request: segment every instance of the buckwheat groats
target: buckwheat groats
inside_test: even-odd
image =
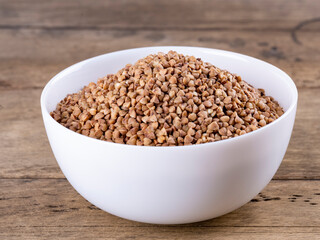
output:
[[[77,93],[69,94],[59,103],[51,115],[55,120],[64,126],[78,133],[101,140],[132,145],[157,146],[177,146],[212,142],[242,135],[262,127],[272,122],[285,112],[272,97],[266,96],[263,89],[256,89],[243,80],[239,76],[218,68],[193,56],[185,56],[174,51],[166,53],[160,53],[151,55],[139,60],[133,65],[129,64],[115,74],[111,74],[99,79],[97,83],[92,82]]]

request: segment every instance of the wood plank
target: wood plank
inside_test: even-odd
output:
[[[300,88],[316,88],[320,86],[319,54],[313,54],[317,52],[320,41],[312,40],[313,45],[296,45],[287,33],[281,33],[274,37],[267,33],[256,34],[241,31],[210,32],[201,31],[198,39],[194,40],[191,33],[180,31],[173,35],[168,31],[157,32],[153,31],[89,31],[29,30],[6,30],[0,32],[0,105],[2,106],[0,119],[1,125],[1,136],[10,140],[0,146],[1,152],[5,153],[1,162],[0,177],[48,177],[59,178],[63,177],[51,153],[43,127],[39,109],[39,99],[41,89],[50,78],[59,71],[75,62],[95,55],[120,49],[124,46],[129,47],[176,44],[223,48],[228,50],[237,51],[264,59],[278,66],[289,73]],[[296,125],[288,152],[275,178],[280,179],[287,178],[294,179],[306,178],[319,179],[320,160],[319,151],[312,146],[320,143],[319,137],[317,133],[319,114],[309,106],[319,106],[319,99],[309,97],[317,94],[317,89],[312,90],[300,90],[300,98]],[[160,39],[159,34],[163,34],[164,38],[158,45],[154,36]],[[10,91],[14,88],[18,91]],[[34,136],[39,136],[35,140]]]
[[[43,87],[48,80],[60,71],[74,63],[97,55],[122,49],[158,45],[180,45],[205,47],[229,50],[253,56],[271,63],[286,71],[294,80],[298,87],[320,87],[320,71],[319,67],[320,57],[320,31],[307,37],[303,35],[298,38],[301,44],[294,42],[289,32],[261,32],[233,31],[200,31],[196,32],[174,31],[90,31],[34,30],[0,30],[0,89],[35,88]]]
[[[0,226],[0,236],[3,239],[23,239],[25,240],[34,239],[111,239],[115,240],[132,239],[149,240],[153,239],[157,240],[162,239],[189,240],[206,240],[218,238],[220,240],[234,240],[232,239],[245,240],[251,239],[258,240],[280,240],[284,239],[315,240],[319,239],[320,232],[319,228],[301,227],[303,228],[287,227],[233,227],[186,227],[182,226],[166,227],[117,227],[113,228],[97,226],[89,227],[67,227],[63,226],[55,227],[41,227],[37,226],[31,227],[10,227],[4,227]]]
[[[1,141],[0,148],[1,157],[0,166],[0,177],[9,178],[15,177],[36,178],[50,177],[55,178],[59,178],[64,177],[59,168],[51,151],[42,120],[40,109],[40,99],[41,89],[34,90],[16,90],[1,92],[0,95],[0,137]]]
[[[0,178],[63,178],[64,176],[59,169],[51,151],[45,132],[40,111],[40,100],[41,89],[13,90],[2,91],[0,95],[0,103],[2,107],[0,110],[0,139],[6,139],[0,145],[1,160],[0,163]],[[320,106],[320,98],[311,96],[317,96],[319,89],[301,89],[299,92],[299,102],[295,125],[290,144],[285,157],[274,179],[320,179],[320,149],[314,146],[320,146],[320,127],[318,123],[320,116],[320,112],[314,110],[313,106]]]
[[[90,28],[103,29],[177,29],[188,29],[192,30],[199,29],[251,29],[255,30],[276,29],[291,29],[300,24],[312,19],[318,20],[319,15],[320,5],[312,0],[292,0],[289,5],[286,0],[279,1],[275,0],[269,1],[240,0],[226,1],[216,0],[212,1],[206,0],[197,1],[197,3],[191,0],[183,0],[173,1],[167,0],[154,2],[154,1],[143,0],[132,2],[126,0],[116,1],[108,0],[84,1],[69,1],[53,0],[48,3],[40,0],[31,0],[27,1],[15,0],[8,1],[0,0],[0,22],[2,28],[15,27],[37,27],[71,29],[86,29]]]
[[[155,239],[157,235],[162,236],[179,234],[188,234],[203,232],[203,237],[214,235],[216,231],[222,233],[229,232],[233,234],[242,233],[252,233],[264,236],[271,232],[274,236],[279,233],[287,236],[302,233],[320,233],[320,207],[320,181],[301,180],[297,181],[273,181],[257,196],[253,200],[237,210],[218,218],[198,223],[176,226],[162,226],[139,223],[119,218],[103,211],[90,204],[77,193],[65,179],[39,179],[35,180],[25,179],[0,179],[0,211],[1,215],[0,222],[0,237],[12,234],[11,229],[17,233],[29,235],[42,233],[55,235],[66,231],[67,237],[79,232],[93,237],[92,233],[96,231],[98,235],[127,237],[131,234],[137,236],[144,233]]]

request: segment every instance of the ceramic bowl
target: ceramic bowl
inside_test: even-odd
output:
[[[131,49],[102,55],[80,62],[64,70],[51,79],[44,89],[41,96],[41,106],[44,123],[53,153],[63,173],[74,188],[88,201],[107,212],[124,218],[141,222],[163,224],[178,224],[195,222],[214,218],[232,211],[247,203],[265,187],[275,174],[285,154],[290,138],[295,118],[298,94],[294,83],[288,75],[276,67],[260,60],[237,53],[207,48],[169,46],[171,47],[154,47]],[[94,139],[74,132],[57,123],[49,114],[67,94],[79,91],[84,85],[108,74],[115,73],[128,63],[132,63],[150,54],[160,52],[175,50],[180,53],[196,56],[221,68],[240,75],[243,79],[255,87],[265,89],[267,95],[273,96],[286,111],[280,118],[264,127],[241,136],[216,142],[197,145],[170,147],[154,147],[119,144]]]

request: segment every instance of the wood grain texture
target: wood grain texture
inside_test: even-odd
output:
[[[182,238],[192,239],[199,235],[199,239],[207,239],[211,237],[226,237],[222,239],[238,236],[243,238],[252,236],[262,239],[271,239],[278,236],[287,237],[294,236],[307,237],[314,240],[320,231],[320,207],[320,196],[319,181],[273,181],[257,196],[249,203],[237,210],[224,216],[211,220],[192,224],[171,226],[152,225],[134,222],[119,218],[104,212],[95,207],[83,199],[70,185],[65,179],[41,179],[35,180],[17,179],[11,180],[3,178],[0,182],[0,188],[3,190],[0,195],[0,209],[1,213],[0,224],[0,237],[19,238],[30,239],[37,237],[48,239],[63,238],[72,238],[76,237],[82,239],[105,237],[111,239],[126,239],[134,236],[139,239]]]
[[[314,240],[319,240],[320,231],[319,228],[305,227],[234,227],[189,227],[191,226],[183,227],[142,227],[105,227],[101,226],[79,227],[64,227],[66,226],[48,227],[37,226],[33,227],[9,227],[4,228],[0,226],[0,230],[4,230],[0,236],[4,239],[22,239],[26,240],[35,239],[102,239],[124,240],[129,239],[154,240],[164,239],[187,240],[203,240],[212,239],[227,240],[231,239],[244,240],[281,240],[285,239]]]
[[[311,19],[318,19],[319,15],[320,6],[312,0],[293,0],[289,2],[285,0],[276,1],[250,0],[232,0],[227,3],[222,0],[202,0],[195,2],[191,0],[182,0],[172,1],[168,0],[160,1],[150,1],[146,0],[132,1],[124,0],[114,1],[110,0],[80,1],[71,1],[55,0],[48,2],[37,0],[30,0],[26,1],[16,0],[1,0],[0,25],[3,28],[14,27],[40,28],[81,29],[93,28],[98,29],[179,29],[187,30],[202,29],[246,29],[259,30],[266,29],[289,30],[302,23]]]
[[[3,190],[0,197],[2,216],[0,220],[1,226],[22,226],[26,227],[35,226],[60,226],[62,222],[65,227],[96,226],[101,226],[110,227],[119,225],[126,227],[133,227],[137,226],[144,227],[153,225],[132,222],[109,214],[95,207],[81,197],[71,186],[65,179],[1,179],[0,185]],[[316,217],[320,214],[320,196],[319,181],[302,180],[296,181],[288,181],[274,180],[257,196],[252,201],[241,208],[227,215],[211,220],[193,224],[187,224],[182,226],[249,227],[259,226],[292,227],[297,227],[301,226],[310,227],[320,227],[320,218]],[[35,213],[42,213],[42,221],[37,221],[39,216]],[[286,221],[282,221],[281,215],[286,215]],[[68,219],[77,219],[77,221],[68,221]],[[55,191],[58,187],[59,192]]]
[[[0,148],[3,152],[7,152],[0,163],[0,176],[8,178],[22,177],[63,178],[50,150],[41,119],[39,101],[41,90],[47,81],[58,72],[69,65],[89,57],[123,48],[159,45],[189,45],[220,48],[239,52],[260,58],[278,66],[291,75],[298,86],[300,95],[296,125],[287,154],[275,178],[280,179],[320,179],[320,153],[318,149],[314,148],[314,144],[320,144],[317,120],[319,116],[319,111],[314,111],[309,107],[319,105],[319,98],[311,98],[312,95],[317,95],[317,89],[320,85],[320,70],[318,66],[320,59],[319,49],[320,41],[313,37],[308,44],[298,44],[292,40],[290,33],[284,32],[264,32],[258,33],[247,31],[198,31],[195,39],[193,32],[177,31],[148,31],[144,30],[134,31],[103,31],[94,29],[81,31],[75,30],[70,31],[50,29],[12,29],[0,31],[0,88],[1,96],[0,123],[3,130],[0,134],[8,139]]]
[[[0,138],[5,140],[0,146],[0,153],[6,153],[2,155],[0,163],[0,178],[63,178],[64,176],[59,169],[51,151],[45,132],[40,111],[40,100],[41,89],[21,89],[19,90],[10,90],[2,91],[0,95],[0,101],[1,105],[0,114]],[[316,96],[319,90],[306,88],[299,91],[299,101],[296,120],[290,144],[282,164],[274,178],[277,179],[320,179],[320,149],[315,147],[320,145],[320,126],[318,122],[320,118],[320,112],[313,110],[310,106],[320,106],[320,98],[310,96]]]
[[[42,88],[48,80],[61,70],[77,62],[97,55],[122,49],[158,45],[185,45],[224,49],[249,55],[264,60],[281,68],[293,78],[298,87],[320,87],[320,71],[319,67],[320,61],[320,31],[310,33],[308,39],[305,34],[298,38],[301,44],[294,42],[290,33],[286,32],[270,32],[226,31],[200,31],[196,32],[174,31],[111,31],[93,30],[77,31],[20,29],[16,30],[0,30],[0,90],[23,88]]]
[[[196,2],[191,0],[132,1],[126,0],[67,0],[42,1],[38,0],[0,0],[0,239],[204,239],[237,239],[241,240],[258,239],[320,239],[320,113],[318,109],[320,105],[320,3],[313,0],[256,0],[200,0]],[[277,66],[289,74],[298,86],[299,99],[296,122],[287,153],[273,181],[253,200],[239,209],[222,217],[200,223],[172,226],[151,225],[133,222],[113,216],[100,210],[86,201],[71,187],[60,170],[51,151],[42,122],[39,100],[42,88],[55,74],[74,63],[104,53],[130,48],[162,45],[183,45],[225,49],[259,58]]]

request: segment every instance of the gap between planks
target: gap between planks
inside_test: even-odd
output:
[[[0,177],[0,180],[67,180],[67,178],[63,177],[20,177],[22,178],[18,177]],[[271,179],[271,181],[320,181],[320,179],[316,178],[280,178],[276,177],[276,178]]]
[[[114,31],[226,31],[261,32],[292,32],[298,29],[304,32],[318,32],[318,29],[301,29],[298,27],[304,23],[302,22],[297,25],[291,28],[274,28],[270,27],[266,28],[260,28],[250,27],[248,28],[242,27],[185,27],[173,26],[175,27],[163,26],[158,26],[154,27],[150,26],[132,27],[123,27],[113,26],[108,27],[86,26],[53,26],[49,27],[45,26],[21,25],[0,25],[0,29],[7,30],[33,30],[56,31]]]

